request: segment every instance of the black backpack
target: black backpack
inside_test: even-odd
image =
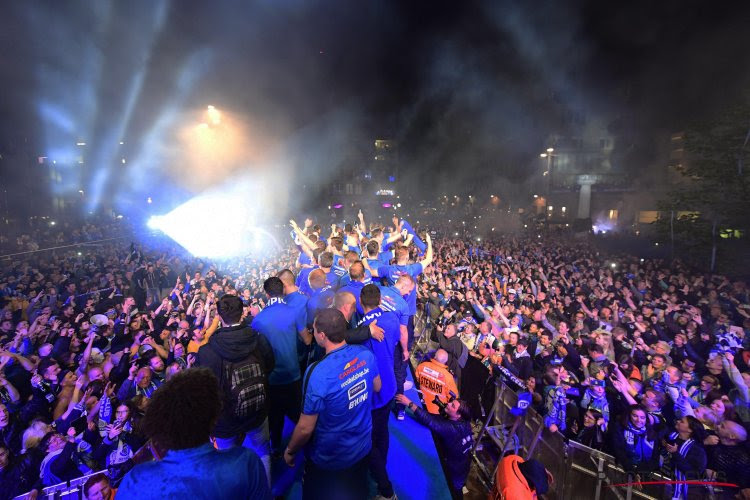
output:
[[[224,415],[230,419],[244,421],[251,420],[255,421],[262,420],[267,415],[268,390],[264,364],[262,359],[254,349],[245,359],[239,361],[231,362],[221,359],[221,377],[219,383],[224,395]]]

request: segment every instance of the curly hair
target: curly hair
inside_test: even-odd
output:
[[[221,411],[221,400],[218,379],[208,368],[191,368],[173,376],[154,393],[149,404],[142,422],[143,429],[146,435],[162,448],[176,450],[192,448],[205,444],[208,440]]]

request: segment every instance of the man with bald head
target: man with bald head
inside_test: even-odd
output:
[[[362,290],[365,285],[365,269],[362,261],[357,260],[350,265],[348,275],[350,279],[348,283],[338,290],[350,293],[355,297],[356,303],[356,309],[353,323],[357,323],[364,313],[362,305],[360,301],[360,295]]]
[[[713,446],[705,446],[708,457],[706,472],[709,478],[715,478],[732,483],[738,484],[741,490],[750,489],[750,457],[744,445],[747,438],[747,431],[742,425],[729,420],[725,420],[719,424],[716,430],[719,442]],[[744,491],[741,493],[750,493],[750,491]]]
[[[316,269],[310,272],[308,279],[309,284],[312,291],[307,303],[307,309],[308,327],[312,327],[311,322],[320,310],[328,308],[332,305],[335,293],[331,286],[327,284],[325,272],[320,269]]]
[[[438,349],[432,358],[423,362],[417,367],[416,374],[418,383],[423,394],[425,410],[433,414],[439,414],[439,407],[433,402],[436,396],[444,403],[449,403],[452,391],[453,397],[457,398],[459,394],[454,378],[447,366],[449,355],[444,349]]]

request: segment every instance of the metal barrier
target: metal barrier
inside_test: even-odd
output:
[[[90,477],[102,473],[109,476],[109,470],[103,470],[98,472],[92,473],[67,482],[61,483],[44,488],[41,493],[40,492],[36,499],[53,499],[72,500],[76,499],[80,500],[84,498],[83,493],[83,486]],[[26,500],[30,494],[28,493],[15,497],[14,500]]]
[[[607,499],[630,500],[634,498],[657,500],[672,497],[672,485],[655,484],[633,485],[636,479],[617,465],[613,456],[572,441],[566,441],[559,432],[553,433],[544,425],[543,417],[532,408],[528,408],[524,416],[516,417],[510,413],[510,409],[516,407],[518,396],[512,388],[498,380],[496,384],[496,395],[495,402],[476,438],[472,454],[481,479],[487,488],[491,491],[497,464],[509,451],[526,459],[535,459],[542,463],[555,478],[545,498],[551,500],[562,499],[603,500]],[[705,498],[715,498],[714,487],[690,486],[699,489],[698,496]],[[672,479],[656,473],[649,473],[641,481],[668,481]],[[493,443],[494,447],[486,447],[487,443]]]

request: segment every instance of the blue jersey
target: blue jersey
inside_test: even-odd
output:
[[[371,434],[372,423],[371,416],[373,393],[373,381],[378,375],[378,366],[372,352],[364,346],[346,344],[327,354],[321,361],[310,366],[306,371],[302,413],[309,415],[317,415],[317,421],[312,440],[311,459],[317,466],[330,470],[343,469],[364,458],[370,453],[372,441]]]
[[[409,275],[416,281],[418,276],[422,273],[423,269],[421,263],[414,263],[416,264],[400,265],[396,265],[380,266],[378,269],[378,275],[386,279],[386,284],[391,286],[395,285],[399,277],[404,274]],[[410,293],[406,297],[406,301],[409,307],[409,315],[416,315],[416,299],[417,295],[415,286]]]
[[[393,257],[394,256],[393,251],[384,251],[379,253],[378,257],[379,265],[389,265],[390,261]]]
[[[333,303],[335,293],[330,286],[324,286],[323,288],[313,292],[307,303],[307,317],[308,325],[312,325],[316,314],[319,310],[329,308]]]
[[[312,271],[316,269],[323,269],[318,266],[315,266],[311,268],[305,268],[301,270],[295,281],[295,285],[299,288],[301,292],[308,296],[312,296],[313,290],[309,283],[309,276]],[[326,277],[326,285],[334,287],[338,284],[338,278],[333,270],[330,270],[325,273]]]
[[[302,315],[302,323],[306,325],[307,323],[307,307],[308,297],[299,291],[295,291],[285,296],[284,299],[289,306],[299,314]]]
[[[346,286],[342,286],[337,292],[347,292],[351,293],[355,296],[356,300],[356,306],[357,310],[360,314],[364,313],[360,300],[361,292],[366,283],[354,281],[350,281]]]
[[[358,322],[358,326],[367,325],[377,320],[377,325],[384,330],[384,338],[381,342],[371,338],[364,345],[370,349],[375,356],[382,384],[380,392],[374,394],[373,409],[380,408],[390,403],[396,393],[396,380],[394,370],[394,356],[395,348],[400,339],[400,327],[398,319],[394,313],[384,311],[378,307],[365,314],[363,318]]]
[[[308,279],[310,272],[319,267],[317,266],[310,267],[301,269],[295,281],[295,284],[300,290],[303,294],[310,296],[312,292]]]
[[[312,264],[312,260],[310,256],[300,250],[300,254],[298,258],[299,265],[302,266],[306,265],[310,265]]]
[[[351,276],[347,273],[341,277],[339,281],[339,290],[352,282]],[[372,283],[372,275],[369,270],[365,269],[365,274],[363,284],[366,285]]]
[[[348,274],[348,271],[342,266],[338,264],[334,264],[332,268],[331,267],[332,272],[336,275],[339,280],[344,276]]]
[[[380,307],[382,310],[395,313],[400,325],[408,326],[409,312],[408,305],[397,289],[393,287],[386,287],[380,286],[381,296],[381,300]]]
[[[275,356],[275,367],[269,376],[269,384],[274,385],[288,384],[300,380],[300,374],[297,349],[297,341],[298,333],[306,328],[306,324],[302,320],[302,315],[295,312],[286,302],[283,298],[271,298],[268,305],[252,320],[251,327],[266,337],[271,345]]]

